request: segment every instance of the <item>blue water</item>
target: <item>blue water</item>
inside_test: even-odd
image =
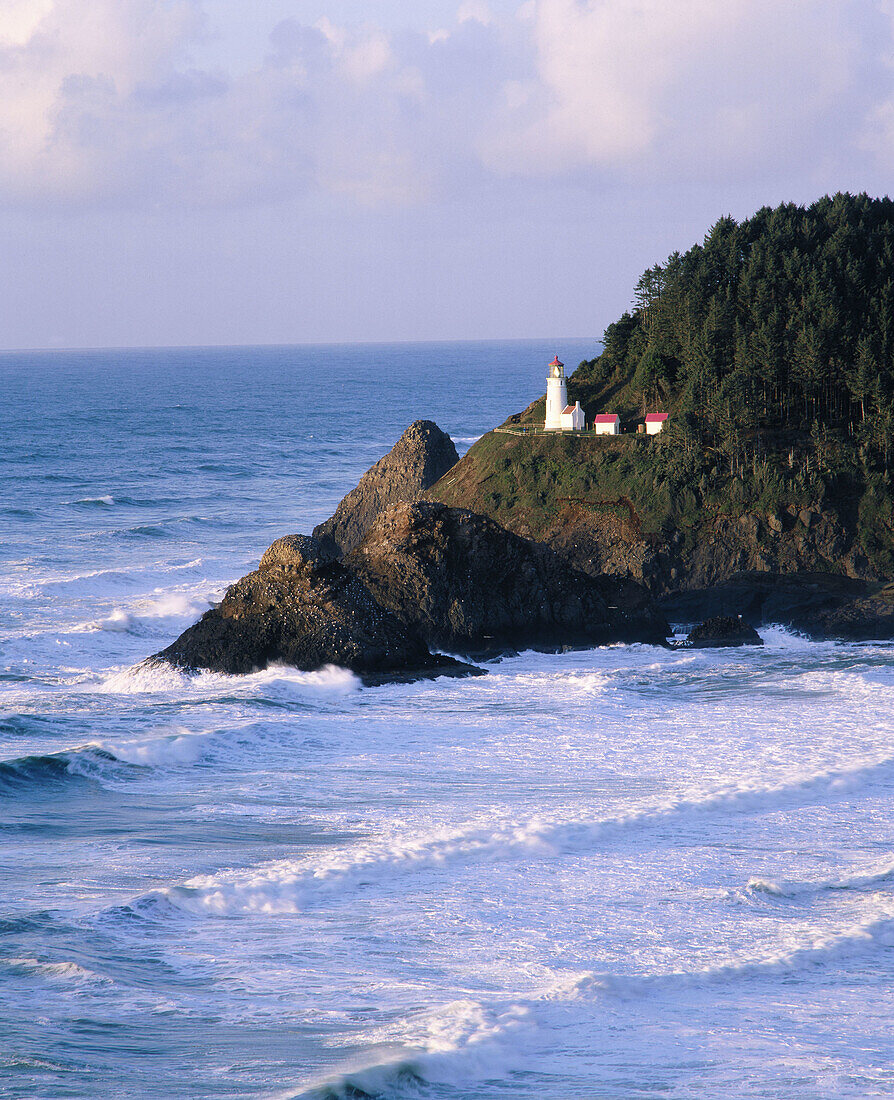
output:
[[[526,655],[490,665],[486,678],[364,690],[348,672],[277,669],[241,678],[140,670],[134,665],[172,640],[281,534],[311,529],[416,417],[434,418],[463,448],[542,392],[546,364],[556,351],[571,366],[595,349],[588,341],[8,354],[0,358],[0,1097],[216,1097],[549,1098],[869,1097],[894,1094],[894,850],[893,647],[809,643],[771,628],[765,650],[686,653],[622,646],[566,655]]]

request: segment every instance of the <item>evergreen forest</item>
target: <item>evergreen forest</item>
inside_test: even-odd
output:
[[[762,208],[744,222],[723,216],[700,243],[647,270],[636,285],[633,307],[605,330],[603,354],[576,370],[573,389],[593,412],[611,406],[628,415],[661,409],[672,412],[672,433],[680,440],[722,446],[736,464],[747,456],[810,436],[812,454],[856,448],[863,465],[886,470],[894,460],[891,443],[894,426],[894,200],[840,193],[804,207],[793,204]]]

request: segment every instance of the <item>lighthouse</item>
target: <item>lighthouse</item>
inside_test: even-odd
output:
[[[564,365],[556,356],[549,366],[550,370],[547,380],[546,411],[544,427],[545,431],[562,431],[562,413],[567,404],[567,387],[564,372]]]

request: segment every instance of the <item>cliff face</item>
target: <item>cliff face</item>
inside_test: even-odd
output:
[[[462,675],[481,671],[453,659],[432,654],[429,647],[482,656],[524,647],[549,649],[624,641],[663,643],[670,628],[640,586],[577,574],[548,547],[521,539],[482,516],[427,502],[393,504],[378,516],[359,547],[340,562],[317,540],[296,534],[276,540],[265,553],[258,568],[229,587],[223,600],[153,659],[185,668],[244,674],[277,662],[308,670],[331,664],[353,670],[368,683],[436,675]]]
[[[662,644],[669,633],[668,625],[641,587],[630,582],[584,575],[547,547],[510,533],[484,516],[434,503],[395,504],[379,516],[360,545],[344,560],[347,567],[357,575],[377,600],[405,624],[418,630],[430,646],[473,655],[508,649],[595,645],[616,641],[637,641]]]
[[[258,568],[229,587],[221,604],[209,611],[155,658],[188,669],[206,669],[231,674],[246,674],[277,662],[310,671],[331,664],[352,670],[369,682],[408,676],[414,677],[477,671],[447,658],[432,656],[417,630],[403,623],[377,603],[360,580],[331,557],[320,544],[311,538],[295,535],[278,539],[265,553]]]
[[[430,420],[419,420],[410,425],[389,453],[366,472],[356,487],[343,498],[332,517],[316,527],[313,534],[326,549],[335,554],[348,554],[360,541],[379,513],[391,503],[416,500],[457,462],[458,456],[452,439]]]
[[[884,578],[883,562],[871,560],[866,548],[867,531],[854,498],[845,491],[835,496],[821,489],[784,492],[756,495],[742,479],[703,484],[662,479],[662,464],[673,458],[672,441],[649,441],[629,436],[608,439],[551,435],[525,436],[491,433],[478,442],[460,462],[426,494],[431,499],[486,514],[518,535],[547,543],[577,569],[592,575],[608,574],[641,582],[657,597],[681,590],[709,588],[742,571],[785,574],[832,573],[873,582]],[[870,532],[877,542],[894,544],[890,520],[882,513]]]

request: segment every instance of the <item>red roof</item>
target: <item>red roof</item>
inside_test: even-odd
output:
[[[575,412],[575,406],[568,405],[562,410],[562,414],[569,414]]]
[[[594,424],[611,424],[619,421],[619,417],[618,414],[597,414],[594,419]]]
[[[645,423],[658,423],[663,422],[668,419],[668,413],[653,413],[647,415],[645,419]]]
[[[559,360],[557,354],[553,361],[548,366],[557,366],[561,367],[565,365]]]

